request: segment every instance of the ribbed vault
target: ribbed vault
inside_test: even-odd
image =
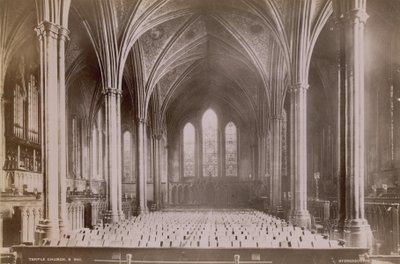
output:
[[[188,105],[184,98],[196,98],[196,103],[213,100],[224,101],[225,105],[251,124],[256,124],[255,129],[265,130],[267,117],[281,115],[287,88],[291,83],[291,76],[302,76],[302,73],[292,72],[293,67],[298,68],[297,64],[305,63],[307,67],[315,41],[331,12],[331,5],[329,0],[313,0],[307,10],[302,11],[309,20],[307,38],[301,46],[301,50],[293,50],[294,32],[292,17],[293,8],[289,1],[222,0],[218,1],[202,0],[168,0],[106,1],[82,0],[73,2],[70,23],[71,32],[87,32],[74,35],[68,47],[71,57],[67,61],[67,71],[79,75],[80,64],[88,65],[87,60],[97,59],[97,63],[91,63],[93,72],[98,71],[99,84],[94,96],[98,100],[102,101],[101,90],[106,88],[121,89],[123,82],[129,92],[134,110],[134,118],[145,119],[149,118],[150,101],[157,106],[160,123],[176,122],[191,109],[196,107]],[[97,108],[100,102],[94,102],[93,110]]]

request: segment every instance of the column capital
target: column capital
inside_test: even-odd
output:
[[[122,91],[118,89],[109,87],[108,87],[104,89],[103,89],[102,93],[105,95],[113,94],[116,95],[122,95]]]
[[[369,16],[364,9],[358,8],[360,9],[354,9],[347,11],[344,15],[343,19],[348,23],[361,23],[365,24]]]
[[[281,114],[275,114],[271,116],[271,120],[279,120],[279,121],[283,120],[283,115]]]
[[[56,24],[52,23],[48,21],[42,21],[35,29],[36,32],[39,37],[48,36],[52,37],[52,38],[56,39],[58,38],[59,30],[59,26]]]
[[[300,90],[308,90],[309,86],[309,84],[308,83],[304,83],[298,82],[300,83],[296,83],[291,85],[289,90],[291,91],[289,92],[296,92]]]
[[[153,137],[155,140],[161,140],[162,136],[162,134],[154,134]]]
[[[70,31],[66,28],[62,26],[59,26],[58,35],[59,33],[59,39],[64,41],[69,40],[70,40],[69,34],[70,36]]]
[[[141,124],[147,125],[147,119],[142,117],[138,117],[137,120],[138,123],[143,123]]]

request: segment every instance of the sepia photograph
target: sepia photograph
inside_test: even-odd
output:
[[[341,263],[400,264],[400,0],[0,0],[0,264],[102,264],[337,264]]]

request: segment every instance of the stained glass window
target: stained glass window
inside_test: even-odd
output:
[[[225,166],[226,176],[237,176],[237,130],[235,124],[232,122],[230,122],[226,125],[225,130]]]
[[[195,130],[194,126],[190,123],[187,123],[184,128],[183,131],[183,173],[184,177],[194,177],[195,175]]]
[[[209,109],[204,114],[202,120],[203,153],[203,176],[208,177],[218,177],[218,133],[217,135],[218,129],[218,121],[215,112]]]

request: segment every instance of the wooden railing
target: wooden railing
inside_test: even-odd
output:
[[[365,215],[371,228],[374,238],[376,245],[376,253],[381,253],[385,254],[394,253],[400,253],[400,244],[399,246],[400,232],[399,226],[400,224],[399,215],[400,203],[369,202],[365,202]]]
[[[378,202],[375,198],[374,202],[366,201],[365,204],[365,216],[371,228],[374,239],[375,251],[374,253],[378,254],[400,253],[400,243],[399,245],[400,237],[400,212],[399,214],[400,207],[399,203]],[[332,229],[338,218],[338,206],[337,201],[317,200],[308,200],[308,208],[312,216],[321,224],[328,230],[333,231]]]

